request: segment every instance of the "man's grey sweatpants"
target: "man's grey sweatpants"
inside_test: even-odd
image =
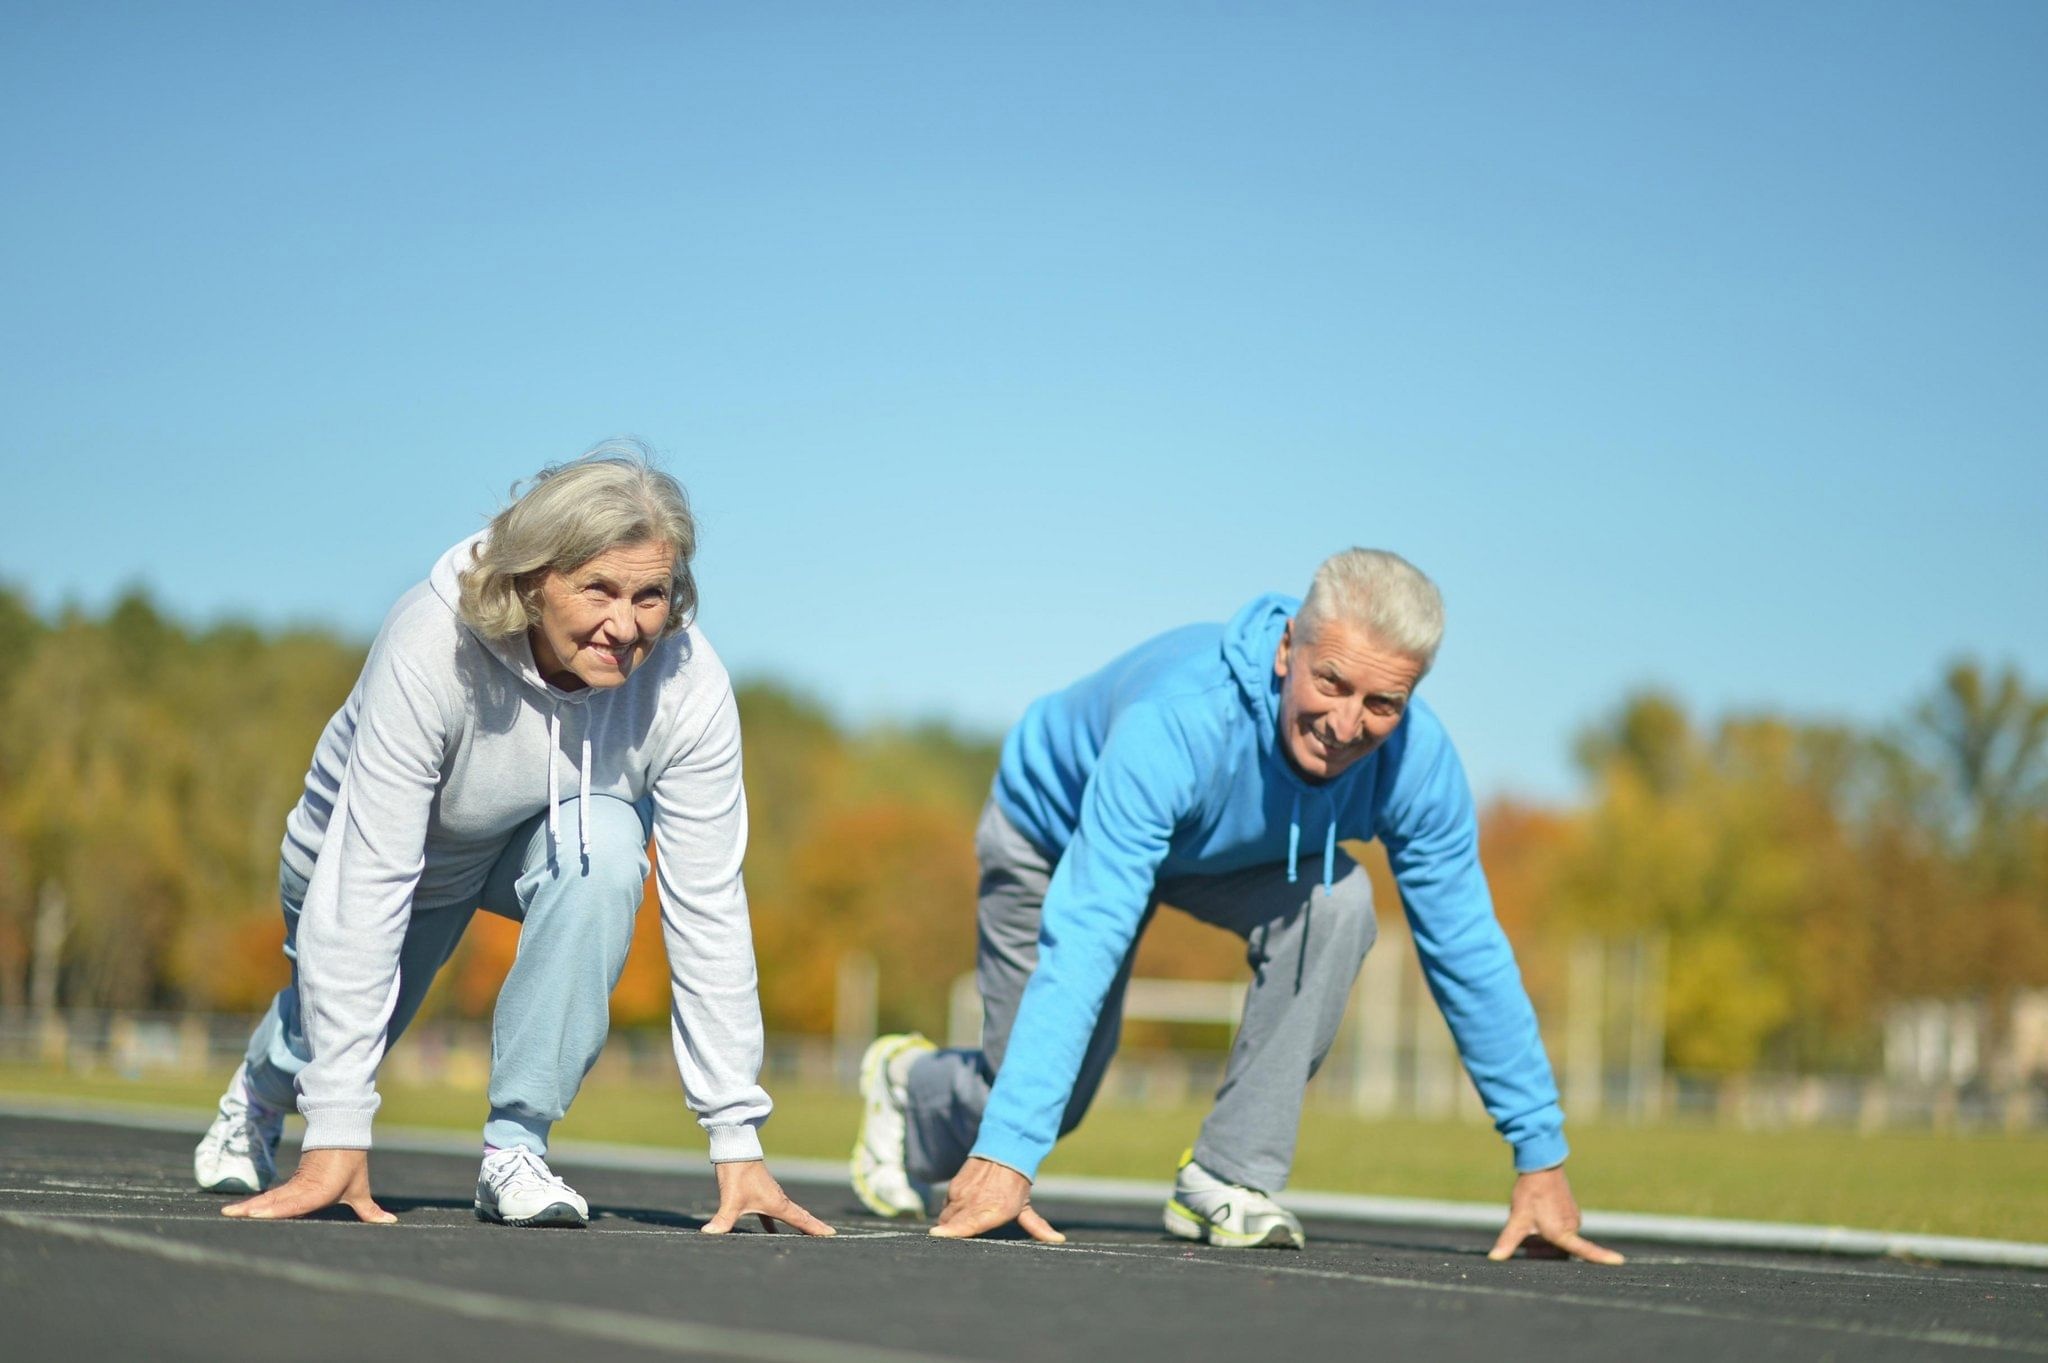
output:
[[[1326,1057],[1339,1028],[1350,989],[1377,934],[1370,882],[1363,869],[1339,852],[1330,889],[1307,877],[1293,884],[1279,862],[1225,875],[1168,878],[1158,883],[1139,930],[1162,901],[1243,938],[1253,976],[1222,1084],[1195,1146],[1195,1158],[1209,1171],[1229,1181],[1270,1192],[1284,1188],[1295,1152],[1305,1085]],[[980,866],[977,981],[985,1010],[980,1050],[942,1050],[917,1060],[908,1077],[907,1168],[913,1177],[930,1183],[949,1180],[969,1156],[1023,993],[1037,960],[1041,909],[1053,871],[1052,862],[1020,833],[991,798],[982,814],[975,839]],[[1097,1091],[1118,1042],[1135,941],[1108,993],[1061,1124],[1062,1136],[1077,1126]]]

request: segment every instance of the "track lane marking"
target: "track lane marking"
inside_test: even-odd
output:
[[[974,1240],[957,1242],[996,1248],[1134,1258],[1163,1263],[1191,1265],[1458,1295],[1506,1297],[1541,1303],[1639,1312],[1730,1323],[1813,1329],[1897,1341],[1971,1348],[2008,1350],[2048,1357],[2048,1342],[2011,1339],[1973,1332],[1905,1330],[1819,1317],[1788,1317],[1724,1312],[1670,1303],[1650,1302],[1464,1283],[1442,1283],[1392,1276],[1263,1264],[1237,1264],[1182,1252],[1171,1256],[1078,1245],[1047,1245],[1027,1240]]]
[[[52,1220],[81,1221],[136,1221],[161,1224],[219,1225],[226,1219],[215,1213],[183,1213],[143,1210],[123,1211],[65,1210],[47,1212],[17,1211],[17,1215]],[[813,1237],[792,1233],[741,1232],[724,1237],[722,1242],[773,1241],[785,1246],[793,1242],[816,1244],[909,1237],[911,1232],[841,1232],[829,1237]],[[680,1227],[608,1227],[594,1224],[581,1232],[584,1236],[607,1237],[647,1236],[691,1240],[719,1241],[721,1237],[702,1237],[701,1231]],[[394,1231],[475,1233],[479,1228],[470,1222],[423,1222],[403,1220],[377,1229],[381,1233]],[[268,1221],[259,1224],[333,1228],[346,1231],[360,1229],[362,1223],[337,1219],[301,1219],[289,1221]],[[6,1208],[0,1208],[0,1217],[7,1216]]]
[[[1759,1263],[1728,1257],[1685,1255],[1654,1255],[1629,1253],[1628,1265],[1728,1268],[1745,1271],[1765,1271],[1803,1275],[1819,1275],[1872,1279],[1896,1284],[1991,1285],[2036,1291],[2048,1290],[2048,1278],[2017,1276],[2030,1270],[1986,1266],[1979,1277],[1937,1273],[1924,1268],[1903,1267],[1889,1271],[1851,1266],[1840,1266],[1823,1261],[1812,1264]],[[1994,1277],[1990,1275],[2001,1271],[2012,1276]]]
[[[683,1318],[664,1318],[608,1309],[539,1302],[461,1288],[432,1286],[389,1275],[280,1262],[55,1218],[0,1209],[0,1223],[86,1243],[100,1244],[184,1264],[263,1277],[322,1292],[383,1298],[497,1324],[527,1325],[680,1355],[716,1355],[775,1363],[964,1363],[955,1357],[849,1343],[772,1331],[731,1328]]]

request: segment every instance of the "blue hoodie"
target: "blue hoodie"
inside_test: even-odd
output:
[[[1417,698],[1382,747],[1329,783],[1310,783],[1297,773],[1279,747],[1280,682],[1272,666],[1282,630],[1300,605],[1298,598],[1266,594],[1249,603],[1226,625],[1192,625],[1155,638],[1066,689],[1035,702],[1006,739],[993,790],[996,801],[1018,830],[1057,863],[1043,908],[1039,960],[1024,995],[973,1152],[1032,1176],[1052,1146],[1104,999],[1137,933],[1156,881],[1167,876],[1223,874],[1263,864],[1292,879],[1305,841],[1327,887],[1337,839],[1381,839],[1388,852],[1424,974],[1490,1115],[1524,1171],[1556,1166],[1567,1154],[1556,1087],[1510,945],[1498,923],[1478,858],[1476,815],[1460,762],[1438,718]]]

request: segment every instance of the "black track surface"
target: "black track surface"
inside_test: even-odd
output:
[[[832,1241],[756,1233],[707,1238],[695,1232],[715,1206],[710,1179],[557,1164],[594,1206],[588,1230],[519,1230],[477,1223],[470,1209],[474,1159],[380,1151],[374,1159],[376,1193],[402,1224],[371,1228],[341,1217],[269,1225],[225,1221],[221,1201],[191,1188],[189,1154],[204,1119],[196,1114],[192,1136],[50,1119],[0,1118],[0,1356],[22,1359],[388,1360],[721,1358],[846,1363],[910,1358],[1180,1360],[1406,1359],[1457,1360],[1926,1360],[2048,1357],[2048,1275],[2008,1270],[1626,1246],[1632,1261],[1620,1270],[1525,1258],[1492,1265],[1473,1235],[1310,1221],[1307,1251],[1220,1251],[1186,1245],[1161,1233],[1155,1208],[1043,1205],[1070,1245],[1044,1248],[1016,1239],[947,1244],[861,1214],[845,1187],[789,1183],[793,1193],[843,1232]]]

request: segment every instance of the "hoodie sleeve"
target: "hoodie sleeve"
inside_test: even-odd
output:
[[[1176,826],[1195,799],[1195,770],[1187,741],[1171,713],[1154,705],[1136,705],[1116,719],[1082,796],[1077,829],[1054,871],[1043,907],[1037,964],[1024,993],[973,1152],[1032,1177],[1054,1144],[1106,997],[1135,939]]]
[[[747,840],[747,813],[743,785],[739,718],[730,685],[721,678],[721,692],[702,730],[657,777],[653,787],[659,899],[672,983],[672,1038],[685,1098],[707,1132],[713,1162],[762,1158],[758,1129],[771,1111],[771,1100],[758,1082],[764,1047],[756,968],[742,869]]]
[[[374,649],[357,687],[355,729],[322,850],[309,884],[296,934],[298,984],[303,1026],[311,1058],[298,1080],[301,1112],[307,1122],[304,1148],[368,1148],[379,1099],[374,1086],[398,994],[400,953],[424,861],[427,826],[440,775],[447,729],[443,710],[432,688],[389,639]]]
[[[1476,814],[1461,762],[1435,718],[1418,712],[1412,715],[1402,761],[1380,818],[1380,832],[1400,892],[1425,980],[1445,1018],[1466,1067],[1501,1135],[1513,1147],[1516,1170],[1525,1172],[1559,1165],[1568,1154],[1557,1091],[1533,1010],[1510,945],[1498,921],[1479,860]]]

